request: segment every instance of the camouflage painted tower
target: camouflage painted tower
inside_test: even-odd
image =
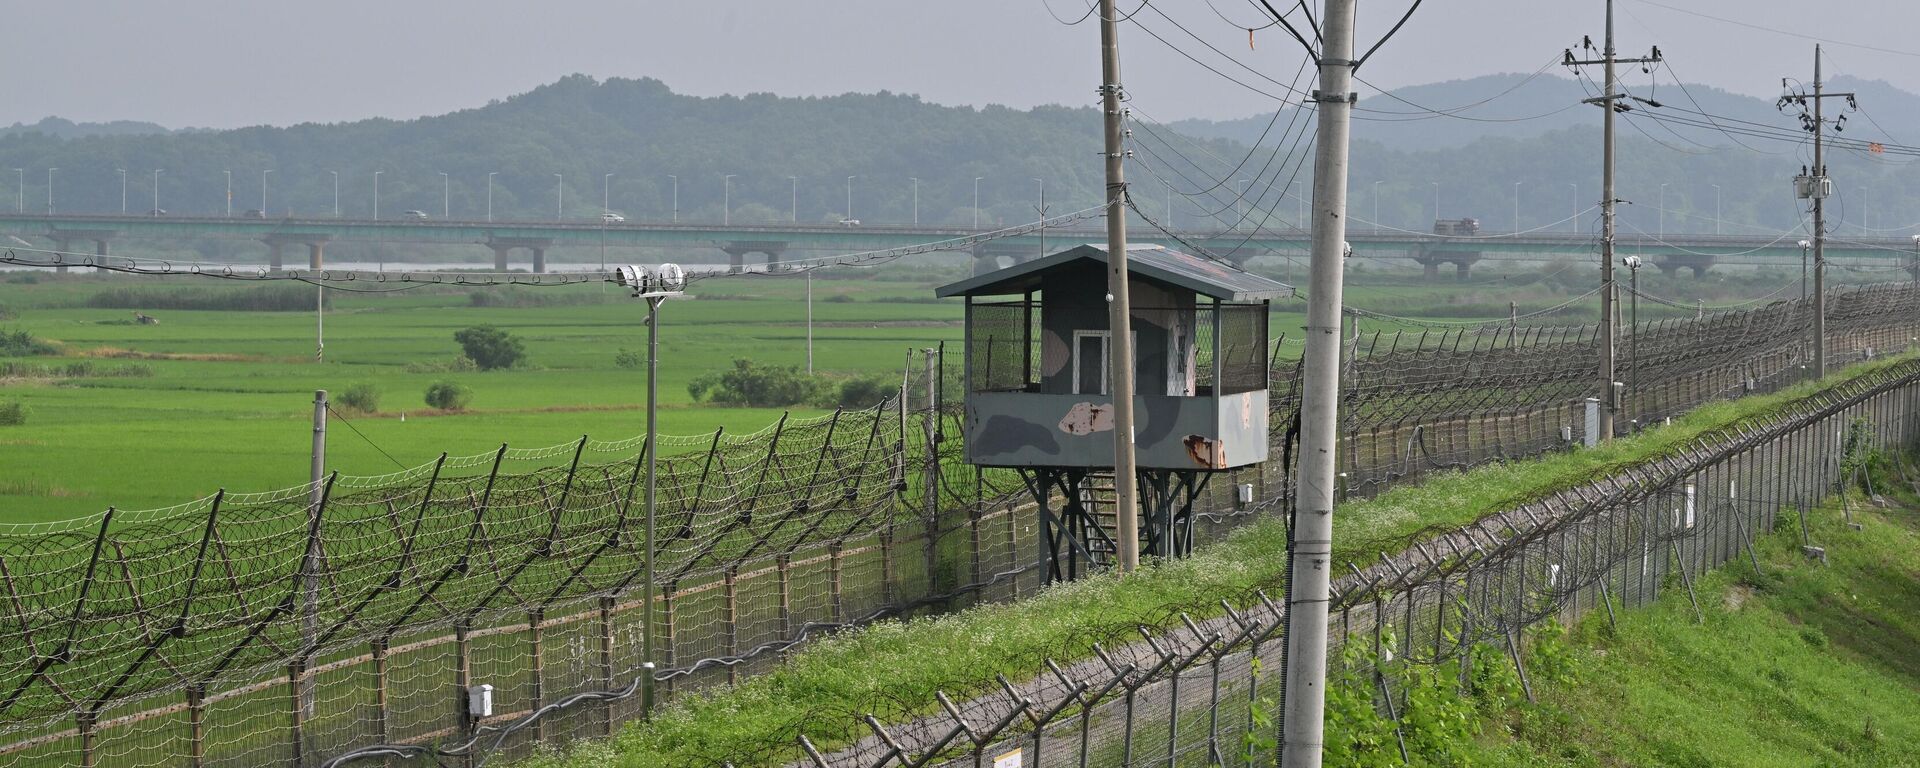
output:
[[[1062,580],[1110,564],[1115,547],[1111,522],[1103,519],[1095,503],[1101,484],[1110,481],[1114,462],[1108,359],[1110,333],[1104,271],[1109,252],[1102,246],[1084,245],[941,287],[937,296],[966,298],[965,389],[966,457],[975,465],[1019,470],[1040,509],[1042,545],[1051,558],[1048,580]],[[1288,285],[1158,245],[1128,247],[1135,363],[1135,427],[1142,553],[1166,557],[1187,555],[1192,545],[1192,503],[1214,473],[1259,463],[1267,458],[1268,313],[1270,300],[1292,295]]]

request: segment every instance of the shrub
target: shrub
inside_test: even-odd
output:
[[[378,412],[379,392],[371,383],[356,383],[348,387],[339,394],[338,399],[344,408],[361,414],[369,414]]]
[[[614,360],[617,367],[624,369],[634,369],[642,367],[646,361],[645,354],[641,351],[622,348],[616,354]]]
[[[32,356],[57,354],[57,350],[51,343],[35,338],[31,332],[20,329],[9,332],[0,330],[0,356]]]
[[[9,320],[17,318],[17,313],[4,304],[0,304],[0,320]]]
[[[85,303],[90,308],[143,310],[254,311],[288,311],[301,312],[314,310],[316,301],[315,289],[310,286],[281,286],[230,288],[116,288],[105,290],[88,297]],[[324,299],[331,307],[331,296]]]
[[[10,284],[37,284],[41,282],[41,276],[34,272],[17,272],[7,277],[6,282]]]
[[[425,402],[429,407],[446,411],[460,411],[465,409],[471,400],[471,391],[466,387],[457,383],[446,381],[441,381],[430,385],[425,392]]]
[[[851,303],[856,300],[851,296],[846,294],[833,294],[821,300],[826,303]]]
[[[15,402],[0,403],[0,426],[15,426],[25,424],[30,413],[24,403],[13,401]]]
[[[883,375],[871,375],[844,380],[838,385],[835,400],[831,405],[847,409],[859,409],[869,407],[898,394],[898,379]]]
[[[482,370],[510,368],[522,361],[525,355],[523,346],[520,340],[512,337],[505,331],[489,326],[474,326],[455,332],[454,339],[461,345],[466,357],[471,360]]]
[[[454,356],[446,360],[411,362],[406,365],[405,370],[410,373],[471,372],[477,370],[477,366],[471,359],[464,356]]]
[[[619,299],[619,294],[572,291],[555,291],[532,288],[507,287],[475,290],[468,292],[469,306],[490,308],[497,307],[522,307],[578,306],[610,303]]]
[[[762,366],[749,359],[739,358],[733,360],[733,368],[721,372],[705,374],[689,383],[688,390],[693,399],[728,405],[742,405],[758,407],[779,407],[820,401],[826,385],[821,381],[810,377],[794,366]]]

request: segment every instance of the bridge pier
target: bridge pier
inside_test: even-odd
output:
[[[265,241],[269,249],[269,264],[270,270],[275,272],[282,271],[284,267],[282,251],[282,243],[278,240],[270,239]]]
[[[325,241],[313,241],[306,244],[309,251],[309,270],[317,270],[323,269],[324,259],[324,249]]]
[[[729,256],[729,273],[741,273],[747,270],[746,260],[747,254],[760,253],[767,256],[766,272],[777,272],[785,270],[779,261],[788,244],[783,241],[730,241],[722,244],[721,249]]]
[[[532,252],[533,260],[532,272],[543,273],[547,270],[546,257],[546,250],[554,245],[552,238],[511,237],[490,237],[484,244],[494,251],[494,270],[498,272],[510,271],[510,253],[517,248],[526,248]]]
[[[1436,281],[1440,279],[1439,269],[1442,264],[1453,264],[1456,270],[1456,281],[1465,282],[1471,279],[1472,266],[1483,258],[1480,252],[1456,251],[1427,251],[1423,248],[1415,252],[1412,259],[1424,267],[1424,279]]]
[[[1656,259],[1655,264],[1666,277],[1675,277],[1680,269],[1687,269],[1691,270],[1695,279],[1701,279],[1716,262],[1716,256],[1704,254],[1670,254],[1661,256]]]
[[[70,240],[62,237],[53,236],[49,238],[53,241],[54,250],[61,255],[61,260],[65,262],[65,257],[69,252],[70,244]],[[67,273],[69,268],[65,265],[56,267],[56,273]]]
[[[1011,263],[1016,264],[1033,259],[1035,251],[1028,247],[1016,247],[1001,241],[987,241],[975,245],[972,250],[975,261],[973,268],[973,275],[985,274],[1000,269],[1000,257],[1007,257]]]

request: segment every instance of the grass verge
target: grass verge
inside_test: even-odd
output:
[[[937,689],[959,699],[993,687],[996,673],[1023,679],[1041,670],[1043,660],[1077,658],[1090,652],[1091,644],[1132,634],[1140,625],[1165,626],[1182,611],[1211,616],[1220,600],[1241,601],[1259,588],[1275,593],[1284,580],[1284,529],[1276,518],[1254,523],[1186,560],[1154,563],[1125,580],[1108,575],[1050,588],[1032,599],[904,622],[887,622],[822,640],[789,658],[779,669],[730,688],[680,698],[649,722],[630,724],[609,741],[580,744],[565,755],[543,755],[524,762],[525,766],[692,765],[731,760],[740,765],[775,764],[799,757],[795,738],[803,733],[822,747],[846,744],[862,734],[858,715],[874,711],[884,719],[910,717],[931,710]],[[1848,369],[1825,380],[1766,395],[1707,405],[1664,427],[1599,448],[1436,477],[1420,485],[1396,488],[1374,499],[1342,505],[1336,518],[1337,560],[1370,561],[1368,554],[1432,531],[1452,527],[1675,452],[1704,433],[1777,412],[1823,389],[1915,358],[1904,355]]]
[[[1703,617],[1700,621],[1677,583],[1653,605],[1620,613],[1617,629],[1600,614],[1590,614],[1570,631],[1548,628],[1532,637],[1528,663],[1539,703],[1527,703],[1514,685],[1476,668],[1475,689],[1465,696],[1473,712],[1441,740],[1411,740],[1413,765],[1548,766],[1920,766],[1920,709],[1912,705],[1920,691],[1920,581],[1920,498],[1904,491],[1890,508],[1855,510],[1862,531],[1845,527],[1838,503],[1815,509],[1808,519],[1815,538],[1828,549],[1826,565],[1801,556],[1797,516],[1784,512],[1774,533],[1758,541],[1759,572],[1742,556],[1697,581]],[[1351,752],[1345,765],[1401,765],[1390,736],[1378,749]],[[1454,705],[1433,698],[1435,712],[1403,712],[1409,723],[1435,722],[1434,713]],[[1479,656],[1502,659],[1496,650]]]

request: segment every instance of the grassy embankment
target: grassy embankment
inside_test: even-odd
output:
[[[1155,563],[1125,580],[1107,575],[1053,588],[1029,600],[906,622],[889,622],[821,641],[793,656],[780,669],[727,690],[677,700],[651,722],[631,724],[610,741],[581,745],[569,756],[537,759],[530,765],[678,765],[777,753],[786,758],[799,757],[794,737],[802,733],[823,746],[846,744],[864,733],[856,715],[883,704],[932,707],[937,689],[959,698],[993,688],[996,673],[1023,679],[1041,670],[1043,660],[1083,657],[1095,641],[1128,636],[1141,624],[1160,625],[1179,611],[1212,616],[1220,599],[1243,600],[1257,588],[1276,593],[1284,578],[1284,530],[1276,519],[1257,522],[1186,560]],[[1369,555],[1430,526],[1456,526],[1677,450],[1705,432],[1776,412],[1821,389],[1811,383],[1778,393],[1707,405],[1665,427],[1598,448],[1434,477],[1421,485],[1396,488],[1376,498],[1343,505],[1336,516],[1336,561],[1369,562]],[[1901,357],[1852,368],[1821,383],[1827,386],[1912,359]]]
[[[1827,549],[1825,565],[1802,556],[1798,515],[1785,511],[1772,534],[1758,541],[1759,571],[1743,556],[1697,579],[1701,620],[1677,582],[1652,606],[1620,612],[1616,627],[1602,613],[1590,613],[1569,631],[1550,625],[1530,634],[1526,659],[1537,703],[1526,702],[1515,675],[1498,648],[1482,653],[1466,696],[1456,690],[1457,669],[1388,670],[1412,686],[1411,706],[1403,709],[1413,766],[1630,766],[1917,766],[1920,757],[1920,613],[1920,497],[1901,487],[1888,508],[1862,507],[1856,492],[1853,517],[1863,529],[1847,528],[1839,503],[1829,503],[1808,515],[1813,539]],[[1350,697],[1335,688],[1336,715],[1348,728],[1333,734],[1330,766],[1401,766],[1390,723],[1367,710],[1365,693]],[[1883,462],[1876,471],[1883,492],[1897,475]],[[1372,681],[1365,675],[1344,682],[1345,690],[1367,690]]]

